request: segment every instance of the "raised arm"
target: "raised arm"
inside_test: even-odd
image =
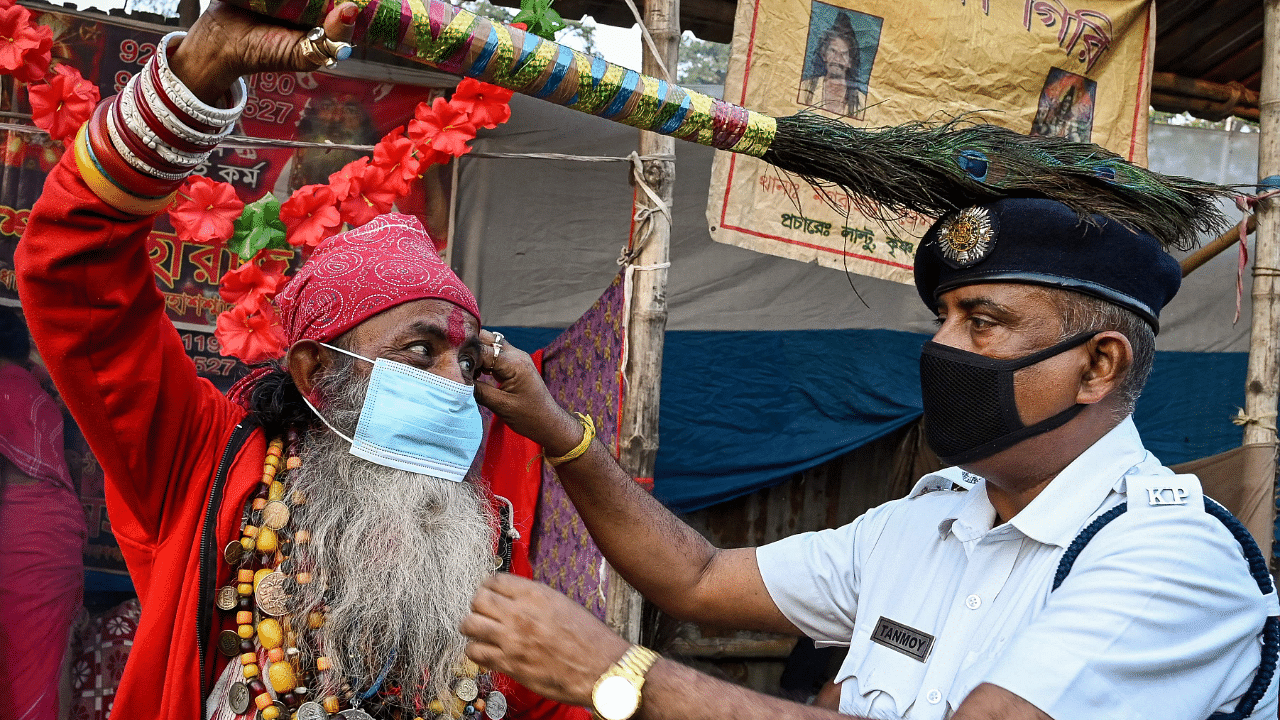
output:
[[[673,617],[728,626],[797,634],[797,628],[779,611],[764,585],[753,548],[720,550],[675,516],[623,472],[605,446],[596,440],[582,456],[556,467],[559,478],[605,558],[643,595]],[[487,349],[485,362],[502,388],[477,384],[477,398],[517,432],[539,443],[551,458],[569,453],[583,438],[583,426],[551,398],[528,355],[505,343],[496,361]],[[490,344],[494,336],[483,332],[482,341]]]
[[[112,205],[100,198],[82,176],[72,147],[49,176],[15,254],[18,288],[32,336],[69,410],[73,413],[106,475],[114,530],[132,544],[150,545],[161,537],[161,510],[181,501],[192,490],[170,480],[183,477],[190,459],[217,453],[242,411],[230,404],[209,382],[200,379],[165,311],[145,243],[160,207],[156,202],[121,203],[118,188]],[[242,74],[267,70],[312,69],[298,47],[299,31],[266,24],[261,19],[215,2],[180,43],[170,59],[173,73],[202,100],[214,104]],[[116,170],[120,177],[148,184],[153,195],[159,181],[132,170]],[[328,20],[334,37],[351,31],[336,8]],[[149,194],[136,186],[134,196]]]
[[[232,410],[213,386],[197,377],[193,362],[186,356],[177,331],[166,317],[163,300],[155,281],[145,242],[154,218],[127,216],[104,203],[86,186],[69,151],[48,177],[15,255],[19,295],[34,340],[63,399],[83,431],[108,480],[108,492],[120,500],[111,507],[114,531],[134,543],[149,544],[157,538],[161,510],[170,491],[169,478],[182,453],[212,452],[200,444],[210,440],[209,426],[228,423]]]

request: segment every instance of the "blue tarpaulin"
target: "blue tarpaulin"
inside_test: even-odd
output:
[[[824,330],[818,331],[673,331],[666,333],[659,423],[660,443],[655,470],[655,494],[675,511],[695,510],[782,482],[796,473],[846,453],[915,421],[921,412],[917,358],[927,335],[889,330]],[[1168,465],[1222,452],[1240,445],[1241,432],[1229,421],[1243,401],[1246,353],[1158,352],[1152,375],[1135,412],[1135,421],[1148,449]],[[500,328],[516,346],[531,350],[548,344],[560,331],[546,328]]]

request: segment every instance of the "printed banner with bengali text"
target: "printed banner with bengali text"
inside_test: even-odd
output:
[[[1150,76],[1154,42],[1154,6],[1147,0],[938,0],[904,3],[899,0],[739,0],[725,99],[779,118],[807,110],[838,118],[859,127],[875,128],[915,121],[943,120],[963,114],[1021,132],[1095,143],[1145,166]],[[826,197],[801,180],[750,156],[716,152],[708,204],[708,222],[715,241],[909,284],[915,246],[934,219],[911,214],[887,225],[862,215],[842,192]]]
[[[318,73],[266,73],[249,78],[250,94],[238,133],[260,138],[370,145],[411,119],[418,103],[444,94],[444,88],[373,82]],[[226,391],[246,370],[236,359],[222,356],[213,333],[217,315],[229,307],[218,294],[219,278],[239,262],[227,248],[178,240],[166,214],[161,213],[147,242],[157,284],[198,373]],[[103,99],[115,95],[152,55],[165,29],[72,12],[33,11],[34,20],[54,29],[53,61],[69,63],[100,88]],[[320,183],[362,154],[351,150],[275,148],[219,149],[195,173],[232,184],[246,203],[273,191],[282,202],[299,186]],[[16,304],[17,296],[13,263],[14,252],[45,178],[62,153],[62,146],[42,134],[8,131],[0,155],[0,303]],[[110,527],[103,496],[102,472],[77,429],[67,427],[67,460],[79,489],[91,533],[85,555],[86,568],[125,580],[124,563]],[[432,166],[397,210],[419,216],[444,252],[448,240],[452,174],[448,165]],[[0,79],[0,110],[29,114],[26,90],[7,76]],[[285,259],[296,266],[302,260],[292,251],[272,250],[270,259]]]
[[[372,82],[317,73],[265,73],[248,78],[250,93],[238,133],[259,138],[372,145],[388,132],[409,122],[419,101],[429,101],[445,92],[439,88]],[[53,61],[67,62],[98,84],[103,98],[111,97],[148,61],[166,30],[79,13],[33,12],[35,21],[54,29]],[[173,321],[207,328],[211,334],[217,315],[228,307],[216,290],[221,277],[239,261],[225,248],[178,240],[166,214],[159,215],[148,244],[158,283]],[[195,173],[232,184],[246,203],[272,192],[283,202],[296,187],[328,181],[328,176],[363,154],[354,150],[311,148],[216,149],[207,163],[197,168]],[[12,270],[13,252],[46,175],[61,155],[62,146],[43,135],[11,131],[6,134],[0,174],[0,299],[17,299]],[[447,166],[433,166],[412,193],[398,204],[397,210],[419,216],[443,250],[448,241],[451,173]],[[228,388],[242,368],[235,362],[204,362],[198,369],[219,387]],[[29,112],[24,88],[14,91],[12,78],[5,76],[0,108],[20,113]],[[199,363],[204,348],[219,358],[216,342],[210,334],[191,355]],[[300,262],[292,251],[272,251],[277,259]]]

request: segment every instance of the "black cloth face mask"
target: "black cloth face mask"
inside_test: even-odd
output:
[[[1043,350],[1019,358],[995,359],[930,341],[924,344],[920,362],[921,387],[927,439],[930,446],[946,465],[958,465],[983,459],[1029,438],[1060,427],[1080,413],[1086,405],[1078,403],[1046,419],[1029,426],[1024,424],[1017,410],[1014,387],[1014,373],[1078,346],[1102,332],[1092,331],[1074,336]]]

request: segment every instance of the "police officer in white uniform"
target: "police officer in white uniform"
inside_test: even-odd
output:
[[[1159,312],[1180,286],[1180,268],[1155,239],[1100,216],[1084,219],[1060,203],[1038,199],[1008,199],[955,212],[936,223],[917,250],[916,283],[922,298],[938,315],[939,330],[922,351],[921,380],[928,440],[950,469],[922,478],[907,497],[875,508],[845,527],[797,536],[757,549],[716,550],[639,488],[575,419],[553,404],[524,353],[508,348],[489,360],[503,388],[477,388],[480,399],[516,429],[542,444],[549,457],[568,456],[558,475],[606,558],[644,595],[674,617],[723,626],[806,634],[820,644],[849,647],[836,681],[841,683],[840,713],[863,718],[927,720],[1194,720],[1278,717],[1275,669],[1280,609],[1261,555],[1242,527],[1203,494],[1195,476],[1175,475],[1144,449],[1130,415],[1152,364]],[[567,598],[529,581],[502,575],[483,587],[464,626],[473,660],[508,674],[545,696],[593,708],[599,718],[707,718],[835,717],[826,711],[789,703],[708,678],[619,638]]]

